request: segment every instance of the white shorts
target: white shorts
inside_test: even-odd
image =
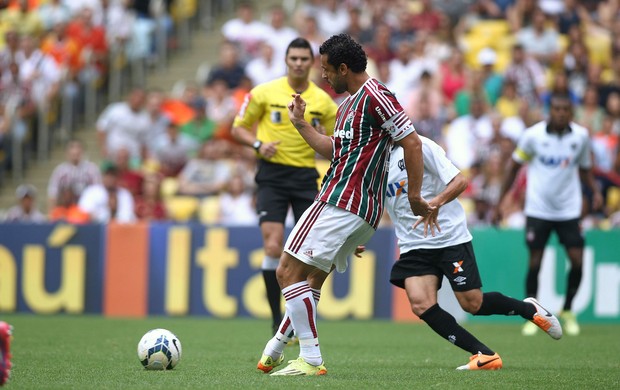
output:
[[[331,271],[332,265],[336,265],[336,270],[341,273],[347,269],[348,258],[355,250],[358,245],[363,245],[371,238],[375,231],[372,226],[360,217],[350,212],[316,200],[303,214],[291,232],[284,247],[284,251],[299,260],[328,273]]]

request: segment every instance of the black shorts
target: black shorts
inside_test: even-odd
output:
[[[268,222],[276,222],[284,224],[290,205],[296,222],[303,213],[314,201],[318,191],[318,174],[315,168],[302,168],[270,163],[259,159],[258,170],[256,177],[257,188],[256,201],[257,211],[259,218],[259,223]]]
[[[401,255],[399,260],[393,266],[391,271],[390,282],[396,286],[401,288],[405,288],[405,279],[415,276],[434,275],[438,277],[439,281],[438,289],[441,287],[443,276],[447,276],[453,291],[466,291],[481,288],[482,284],[473,249],[471,242],[461,244],[444,248],[430,249],[423,249],[413,250]]]
[[[561,244],[568,248],[580,248],[584,247],[585,241],[580,227],[578,218],[565,221],[552,221],[540,219],[532,217],[527,217],[526,222],[526,240],[527,246],[531,249],[544,249],[547,243],[551,233],[554,230],[558,236]]]

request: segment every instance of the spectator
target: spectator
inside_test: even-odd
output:
[[[316,15],[318,25],[319,29],[324,36],[328,36],[336,35],[345,31],[346,31],[350,23],[349,13],[344,3],[338,0],[325,0],[322,7],[320,7]]]
[[[79,76],[82,83],[84,84],[92,82],[97,79],[103,77],[107,74],[108,54],[108,47],[105,28],[100,25],[94,25],[92,10],[89,8],[83,8],[67,25],[66,34],[77,43],[81,62],[85,65]]]
[[[173,119],[171,115],[165,113],[163,107],[164,103],[166,100],[164,92],[158,89],[153,89],[146,94],[145,110],[149,118],[150,124],[148,133],[149,147],[152,147],[152,143],[161,136],[166,134],[169,124]]]
[[[29,184],[23,184],[17,187],[16,192],[17,204],[8,210],[5,216],[5,222],[19,222],[38,223],[42,223],[46,221],[46,217],[36,208],[36,188]]]
[[[391,29],[389,25],[385,23],[383,23],[376,26],[374,32],[372,41],[364,47],[368,57],[368,58],[372,59],[375,63],[377,67],[387,64],[395,58],[396,54],[392,48],[391,43]]]
[[[578,104],[580,100],[573,92],[570,88],[567,74],[564,72],[556,72],[553,79],[552,84],[548,91],[545,91],[542,96],[542,100],[545,112],[549,112],[550,102],[551,96],[560,95],[565,95],[569,97],[571,101],[571,104],[576,105]]]
[[[44,31],[50,31],[56,24],[63,23],[68,23],[71,17],[71,9],[66,5],[64,1],[60,0],[49,0],[46,4],[42,4],[38,9],[38,14],[41,21],[42,25]]]
[[[588,80],[589,67],[594,65],[590,64],[589,54],[586,44],[580,41],[575,41],[570,44],[567,52],[564,57],[564,70],[568,76],[568,85],[571,90],[580,101],[583,97]]]
[[[111,103],[103,112],[98,119],[96,123],[100,152],[104,159],[113,160],[120,149],[128,149],[131,156],[131,164],[134,166],[139,166],[146,156],[147,140],[151,125],[151,121],[148,115],[144,110],[144,106],[146,94],[142,88],[136,87],[131,90],[128,95],[126,101]]]
[[[471,72],[470,77],[467,79],[465,88],[461,89],[455,96],[454,101],[454,108],[456,117],[469,114],[472,96],[476,96],[481,97],[485,100],[485,104],[489,104],[490,99],[488,97],[484,88],[484,82],[482,73],[479,69]]]
[[[127,148],[121,148],[116,154],[115,159],[112,164],[114,165],[118,172],[118,182],[119,186],[128,190],[134,198],[134,199],[142,194],[144,175],[139,170],[135,169],[131,166],[131,155]],[[110,165],[110,162],[105,162],[104,166]]]
[[[465,171],[469,169],[480,160],[482,151],[486,148],[493,134],[491,119],[486,113],[486,103],[484,97],[480,96],[475,96],[471,98],[470,107],[470,114],[465,115],[457,118],[452,122],[446,134],[447,157],[461,170]]]
[[[164,203],[161,198],[161,190],[159,177],[155,174],[151,174],[146,176],[143,182],[142,195],[138,196],[135,201],[135,212],[137,219],[149,221],[162,221],[168,218]]]
[[[230,90],[225,81],[221,79],[215,79],[208,87],[206,103],[207,116],[216,122],[216,137],[230,139],[230,131],[232,123],[237,111],[237,106]]]
[[[50,108],[58,96],[62,77],[61,70],[57,63],[48,55],[43,53],[38,47],[38,40],[32,36],[26,35],[21,38],[21,50],[17,53],[16,58],[19,65],[19,74],[20,80],[26,84],[31,86],[32,96],[37,106]]]
[[[269,42],[263,41],[260,45],[260,55],[250,60],[245,68],[245,72],[252,82],[253,85],[257,85],[274,79],[283,76],[285,73],[285,65],[283,61],[276,60],[274,47]]]
[[[53,222],[60,221],[66,222],[72,224],[81,224],[90,222],[90,217],[87,213],[80,209],[77,203],[78,198],[74,189],[70,186],[64,186],[59,189],[58,201],[56,205],[50,209],[49,216],[49,220]]]
[[[566,35],[572,27],[576,26],[587,25],[590,21],[590,17],[585,7],[576,0],[564,0],[564,8],[557,16],[558,32],[561,34]]]
[[[134,206],[134,200],[130,192],[119,185],[119,170],[115,165],[109,164],[103,170],[102,184],[95,184],[91,185],[85,189],[79,199],[78,206],[84,211],[88,213],[92,221],[98,223],[106,223],[114,221],[121,223],[130,223],[135,221]]]
[[[4,32],[4,40],[5,46],[0,52],[0,67],[3,69],[7,68],[10,63],[17,61],[17,54],[20,48],[20,38],[18,32],[15,30],[8,30]]]
[[[609,95],[605,106],[607,113],[611,118],[612,122],[612,132],[617,135],[620,135],[620,93],[614,92]]]
[[[510,117],[517,116],[522,101],[517,95],[517,90],[515,82],[509,79],[503,81],[502,92],[496,103],[496,110],[502,117],[506,118]]]
[[[17,31],[21,34],[25,34],[37,36],[41,34],[43,30],[43,25],[38,13],[34,10],[30,10],[30,2],[27,0],[18,0],[18,7],[14,8],[8,8],[0,12],[0,22],[6,26]]]
[[[434,81],[432,72],[424,70],[421,75],[417,86],[412,89],[407,99],[405,99],[404,109],[408,116],[414,120],[421,116],[421,111],[419,106],[422,99],[425,100],[431,117],[440,118],[445,118],[445,112],[442,112],[443,106],[443,99],[442,95]],[[427,137],[432,139],[437,143],[436,139],[427,135]]]
[[[583,104],[576,107],[575,114],[575,122],[585,127],[590,130],[591,134],[597,134],[602,128],[603,118],[605,117],[605,113],[598,103],[599,100],[597,87],[593,85],[589,85],[586,89],[584,95]]]
[[[168,126],[167,132],[161,135],[155,140],[151,154],[154,159],[158,162],[159,168],[159,173],[167,177],[173,177],[178,175],[188,161],[189,157],[195,154],[200,145],[191,137],[184,133],[181,133],[177,124],[171,121]]]
[[[444,122],[441,117],[433,113],[433,104],[431,101],[432,97],[428,94],[422,92],[416,104],[417,110],[417,116],[411,116],[414,126],[419,134],[431,139],[440,145],[444,145],[443,130]]]
[[[243,63],[240,61],[237,48],[232,42],[223,42],[220,47],[219,59],[219,63],[212,68],[207,78],[207,86],[211,85],[216,80],[223,80],[226,84],[228,88],[233,89],[239,86],[239,81],[245,74],[245,69]]]
[[[238,45],[241,52],[241,58],[245,61],[258,55],[260,42],[265,38],[268,31],[268,26],[254,18],[254,7],[251,1],[241,1],[237,7],[237,17],[226,22],[222,27],[222,33],[225,39]]]
[[[444,22],[445,16],[438,10],[433,7],[432,0],[420,0],[421,8],[420,12],[413,14],[410,23],[411,27],[416,31],[424,31],[435,32],[439,30]]]
[[[101,183],[101,174],[99,169],[96,164],[87,160],[84,156],[84,145],[80,140],[72,139],[66,143],[66,152],[65,161],[59,164],[53,171],[50,178],[47,191],[48,199],[48,209],[51,210],[56,206],[61,188],[70,188],[78,198],[87,186]]]
[[[485,92],[491,106],[494,108],[501,94],[502,90],[503,76],[494,70],[497,55],[493,49],[487,47],[481,50],[478,54],[477,59],[479,64],[482,68],[482,78]]]
[[[531,25],[534,18],[534,14],[537,10],[537,0],[515,0],[513,5],[506,10],[506,16],[512,32],[518,32],[523,28]]]
[[[609,189],[613,187],[620,187],[620,173],[617,169],[617,165],[620,160],[619,135],[613,133],[613,122],[610,116],[605,116],[602,122],[602,126],[599,132],[592,135],[593,167],[594,176],[597,181],[603,197],[603,204],[607,205],[608,193]],[[590,212],[592,207],[592,194],[586,191],[587,207],[587,211]],[[610,211],[605,209],[602,216],[608,215]]]
[[[440,81],[440,85],[444,100],[448,103],[452,104],[457,93],[465,87],[467,78],[469,77],[469,70],[464,61],[463,54],[458,48],[453,48],[452,53],[449,59],[441,65],[439,73]]]
[[[228,141],[216,140],[210,140],[203,144],[197,157],[190,160],[185,166],[178,176],[179,182],[179,193],[183,195],[208,196],[219,194],[225,187],[229,179],[231,173],[231,169],[229,163],[223,159],[222,151],[224,144]]]
[[[517,88],[517,95],[527,101],[530,107],[537,107],[540,103],[540,97],[544,91],[546,86],[546,82],[544,69],[540,63],[534,58],[527,56],[522,45],[519,43],[513,47],[512,54],[512,60],[505,72],[505,78],[514,82]]]
[[[362,20],[362,12],[361,8],[353,6],[349,8],[349,19],[350,23],[345,32],[358,42],[363,45],[368,44],[372,39],[372,30],[365,25]],[[414,37],[412,33],[410,38]],[[409,21],[407,18],[407,23]]]
[[[523,45],[525,52],[542,64],[548,66],[552,65],[557,60],[560,51],[559,40],[559,35],[555,29],[547,26],[547,18],[541,9],[536,9],[533,14],[532,24],[519,30],[517,34],[517,42]]]
[[[219,223],[226,226],[256,226],[258,222],[253,196],[247,188],[243,178],[240,174],[235,174],[229,181],[226,186],[224,191],[220,196],[220,210]]]
[[[289,42],[298,37],[299,33],[293,28],[285,25],[287,18],[286,10],[280,5],[275,5],[271,8],[270,17],[270,23],[267,27],[264,39],[274,50],[273,58],[279,59],[284,58],[287,46]],[[283,64],[282,74],[284,74],[285,69]]]
[[[205,100],[201,98],[195,98],[190,104],[194,112],[193,119],[181,126],[181,133],[188,136],[200,145],[213,137],[216,130],[217,123],[207,116],[207,109]]]

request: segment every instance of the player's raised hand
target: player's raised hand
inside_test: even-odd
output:
[[[300,95],[301,94],[293,94],[293,99],[288,106],[290,120],[294,123],[297,121],[303,121],[306,107],[306,103]]]
[[[420,217],[413,226],[413,229],[415,229],[421,224],[423,224],[424,230],[424,237],[427,237],[429,230],[430,230],[432,236],[435,237],[435,229],[437,232],[441,232],[441,228],[438,222],[438,216],[439,208],[435,207],[424,217]]]

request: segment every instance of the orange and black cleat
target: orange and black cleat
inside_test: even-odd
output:
[[[493,355],[483,355],[482,353],[478,353],[478,354],[471,356],[468,364],[457,367],[457,370],[497,370],[501,369],[503,365],[501,357],[496,353]]]

